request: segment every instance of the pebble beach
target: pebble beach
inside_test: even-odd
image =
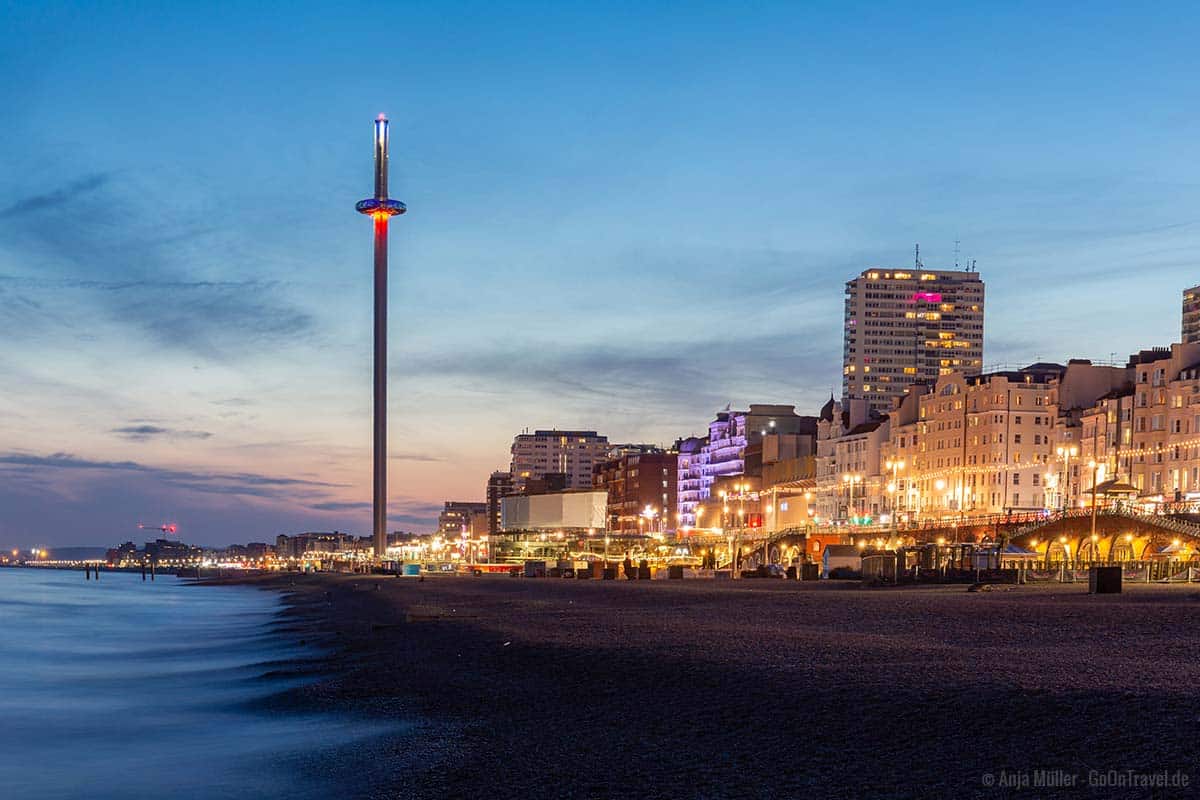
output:
[[[282,706],[314,706],[407,721],[406,732],[377,741],[356,760],[372,766],[354,781],[355,796],[536,798],[905,797],[1195,797],[1195,783],[1180,788],[1178,775],[1200,782],[1196,687],[1200,685],[1200,590],[1187,586],[1128,586],[1122,595],[1090,596],[1082,585],[1022,586],[1000,591],[968,592],[964,586],[863,589],[855,583],[778,581],[613,581],[479,577],[408,578],[295,574],[246,579],[286,595],[287,607],[278,628],[328,653],[318,665],[306,664],[316,679],[275,699]],[[1176,786],[1110,785],[1150,773],[1170,773]]]

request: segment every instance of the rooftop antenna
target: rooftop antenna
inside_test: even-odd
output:
[[[923,265],[921,261],[919,247],[919,242],[915,246],[914,265],[916,269],[922,269]]]
[[[959,268],[959,262],[960,240],[956,238],[954,241],[954,261],[955,269],[958,270]]]

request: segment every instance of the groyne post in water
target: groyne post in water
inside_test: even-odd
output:
[[[85,563],[85,580],[90,580],[91,576],[90,569],[90,565]]]
[[[144,560],[142,563],[142,568],[141,575],[143,582],[146,580],[146,563]]]
[[[150,580],[153,581],[155,580],[155,561],[152,559],[150,562]]]

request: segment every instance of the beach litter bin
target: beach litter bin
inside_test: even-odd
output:
[[[402,574],[406,576],[419,576],[421,571],[421,565],[417,563],[407,563],[403,565]]]
[[[787,567],[786,572],[786,580],[798,580],[798,572],[796,566],[792,565]]]
[[[603,580],[615,580],[617,577],[617,567],[604,567],[602,571]]]
[[[540,561],[528,560],[524,562],[524,576],[528,578],[536,578],[546,577],[546,561]]]
[[[800,571],[800,579],[803,581],[816,581],[820,579],[820,565],[815,563],[802,564]]]
[[[643,580],[647,580],[651,579],[651,571],[647,560],[644,559],[639,562],[637,578]]]
[[[668,579],[683,579],[684,576],[683,571],[684,569],[683,565],[668,565],[667,575]]]
[[[1099,594],[1122,593],[1122,566],[1092,566],[1089,570],[1089,594]]]
[[[575,577],[578,579],[590,579],[594,577],[594,565],[589,562],[576,567],[575,572]]]

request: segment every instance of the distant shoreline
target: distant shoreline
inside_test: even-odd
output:
[[[287,606],[280,630],[328,650],[327,668],[312,686],[299,690],[306,704],[399,720],[422,720],[415,731],[379,744],[364,796],[594,797],[621,794],[654,797],[794,796],[881,793],[894,797],[961,797],[980,792],[988,770],[1054,767],[1075,771],[1096,763],[1132,769],[1196,764],[1189,690],[1200,681],[1200,636],[1192,624],[1200,592],[1185,586],[1141,586],[1122,595],[1095,597],[1079,586],[1024,587],[1008,592],[966,594],[964,586],[877,590],[761,580],[730,583],[683,581],[618,582],[466,577],[411,579],[378,576],[285,574],[199,582],[245,584],[282,592]]]

